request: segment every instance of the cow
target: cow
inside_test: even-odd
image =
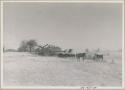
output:
[[[84,62],[86,55],[86,53],[77,53],[76,56],[77,61],[80,62],[81,57]]]
[[[103,61],[103,54],[95,54],[93,58],[94,60],[98,60],[101,61],[99,60]]]
[[[59,56],[58,57],[68,58],[69,57],[75,57],[75,54],[68,54],[64,53],[66,54],[61,53],[57,55]]]

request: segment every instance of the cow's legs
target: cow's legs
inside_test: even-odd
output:
[[[77,55],[76,58],[77,62],[80,62],[80,59]]]
[[[101,57],[101,62],[103,62],[103,57]]]
[[[83,62],[85,61],[85,57],[82,58]]]
[[[78,62],[80,62],[80,58],[78,58]]]

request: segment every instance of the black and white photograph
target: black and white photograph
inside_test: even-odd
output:
[[[122,87],[123,83],[123,67],[123,20],[123,3],[98,3],[76,2],[78,3],[66,2],[4,2],[3,5],[3,49],[2,47],[3,54],[2,67],[3,65],[2,74],[2,85],[5,87],[45,87],[49,86],[56,87],[78,87],[86,86],[105,87]]]

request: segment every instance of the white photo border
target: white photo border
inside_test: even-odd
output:
[[[0,8],[1,14],[0,12],[1,19],[0,17],[1,23],[0,22],[1,26],[0,24],[1,28],[1,44],[0,42],[1,46],[0,44],[1,52],[0,51],[1,55],[1,76],[0,74],[1,78],[0,77],[1,81],[1,89],[74,89],[89,90],[96,89],[100,90],[105,89],[109,90],[110,89],[116,89],[120,90],[125,89],[125,63],[124,59],[125,61],[124,54],[125,56],[124,49],[125,51],[124,45],[125,41],[124,43],[124,37],[125,39],[124,35],[125,31],[124,33],[124,0],[108,0],[110,1],[104,0],[105,1],[101,0],[100,1],[98,0],[82,0],[78,1],[64,0],[60,1],[62,0],[57,1],[57,0],[56,1],[52,0],[51,1],[45,0],[38,0],[40,1],[35,0],[37,1],[33,0],[35,1],[31,0],[32,1],[28,0],[28,1],[25,0],[21,1],[23,0],[17,1],[19,0],[14,1],[10,1],[5,0],[1,1],[0,0],[0,4],[1,10]],[[39,3],[37,2],[42,3],[121,3],[122,5],[122,87],[97,87],[93,86],[89,87],[91,86],[75,87],[62,87],[54,86],[56,87],[52,86],[42,87],[38,87],[32,86],[34,87],[25,86],[27,87],[22,87],[18,86],[18,87],[13,86],[9,87],[4,87],[3,84],[3,29],[4,31],[3,24],[3,4],[6,3],[17,3],[15,2],[21,3],[19,2],[24,3],[35,3],[35,2]]]

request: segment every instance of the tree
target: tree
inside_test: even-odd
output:
[[[86,50],[85,48],[85,52],[88,53],[89,51],[88,47]]]
[[[23,40],[20,45],[18,49],[19,52],[26,52],[27,50],[27,41]]]
[[[73,49],[69,49],[68,52],[68,53],[72,53],[73,51]]]
[[[96,52],[100,52],[100,51],[99,47],[96,51]]]
[[[33,52],[31,51],[33,50],[36,45],[37,47],[37,43],[36,40],[30,39],[32,40],[27,41],[27,46],[29,50],[29,52]]]

